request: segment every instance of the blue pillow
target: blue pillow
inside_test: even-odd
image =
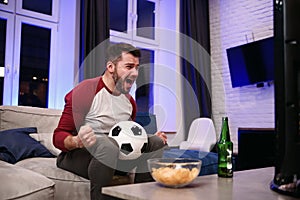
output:
[[[37,128],[33,127],[29,127],[25,128],[22,128],[12,129],[1,131],[0,132],[0,160],[2,160],[13,164],[17,162],[26,158],[37,157],[53,157],[55,156],[51,154],[47,148],[34,139],[29,136],[30,133],[35,133],[37,132]]]
[[[206,175],[215,174],[217,173],[218,165],[218,154],[216,153],[210,152],[206,152],[194,150],[187,150],[172,148],[164,150],[163,157],[166,158],[189,158],[198,159],[202,160],[202,164],[199,176]]]

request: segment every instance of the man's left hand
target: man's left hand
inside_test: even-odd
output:
[[[159,137],[163,140],[164,144],[167,144],[167,135],[163,132],[161,131],[159,131],[154,134]]]

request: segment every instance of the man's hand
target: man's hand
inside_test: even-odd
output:
[[[167,145],[167,137],[165,133],[160,131],[156,132],[155,135],[156,135],[162,139],[165,145],[166,143]]]
[[[81,127],[78,133],[78,136],[75,136],[78,142],[79,146],[78,148],[82,148],[83,146],[85,147],[89,147],[95,144],[96,142],[96,136],[93,130],[90,126],[85,125]]]

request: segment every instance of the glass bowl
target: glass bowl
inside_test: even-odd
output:
[[[154,158],[156,159],[151,159],[147,160],[149,170],[154,180],[163,186],[177,188],[186,186],[193,182],[194,179],[199,175],[201,167],[202,161],[197,159],[181,158]]]

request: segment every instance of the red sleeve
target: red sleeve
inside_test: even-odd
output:
[[[65,106],[61,117],[57,128],[54,131],[53,138],[53,142],[54,146],[63,151],[69,151],[65,148],[64,144],[64,141],[67,136],[72,135],[73,135],[74,130],[76,130],[73,118],[72,109],[72,91],[68,93],[65,98]]]
[[[132,111],[131,117],[132,121],[135,121],[137,109],[137,105],[136,102],[131,95],[128,94],[127,98],[129,98],[130,102],[132,105],[133,110]]]
[[[65,104],[63,112],[57,127],[54,131],[53,138],[53,142],[54,146],[63,151],[68,151],[64,145],[64,141],[67,136],[72,135],[77,135],[79,128],[83,125],[85,117],[89,110],[95,95],[98,92],[97,85],[100,84],[99,78],[95,78],[93,79],[89,79],[82,82],[77,86],[70,92],[65,96]]]

